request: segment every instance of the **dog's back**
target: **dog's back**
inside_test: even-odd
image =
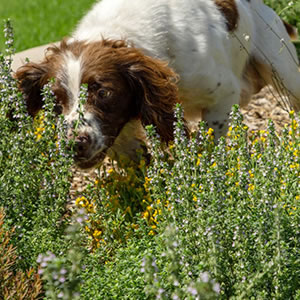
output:
[[[247,104],[252,95],[265,85],[270,83],[278,86],[278,82],[274,82],[274,76],[289,93],[293,106],[299,110],[300,89],[300,76],[298,70],[298,60],[294,46],[290,43],[290,39],[283,23],[273,10],[265,5],[261,0],[195,0],[191,1],[175,0],[149,0],[145,1],[135,0],[128,2],[121,0],[102,0],[86,15],[77,28],[73,35],[74,39],[85,40],[95,40],[103,38],[126,39],[132,42],[146,54],[167,61],[180,76],[179,86],[180,98],[184,105],[186,119],[194,119],[198,117],[204,112],[204,117],[215,130],[218,137],[226,131],[225,121],[232,105],[239,102],[243,105]]]

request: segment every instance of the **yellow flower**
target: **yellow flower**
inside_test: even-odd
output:
[[[228,171],[224,174],[227,176],[231,177],[235,174],[233,172],[229,171]]]
[[[143,186],[144,186],[146,192],[150,191],[149,190],[149,188],[148,188],[150,184],[151,178],[145,177],[145,182]]]
[[[93,236],[94,237],[96,238],[99,237],[102,233],[103,232],[96,229],[95,231],[94,229]]]
[[[44,132],[45,128],[41,127],[40,127],[36,128],[36,129],[35,133],[38,134],[36,133]]]
[[[147,234],[153,236],[155,235],[155,232],[152,230]]]
[[[295,130],[297,129],[299,125],[296,120],[292,120],[292,129]]]
[[[86,208],[87,211],[90,212],[94,212],[94,205],[87,200],[84,196],[77,198],[75,202],[75,205],[78,206]]]
[[[249,184],[248,191],[253,191],[255,187],[254,186],[253,184]]]
[[[37,134],[36,140],[39,141],[42,137],[42,135],[41,134]]]
[[[212,136],[214,132],[214,130],[215,129],[209,128],[207,132],[207,135]]]
[[[217,164],[215,161],[211,166],[211,168],[214,168]]]

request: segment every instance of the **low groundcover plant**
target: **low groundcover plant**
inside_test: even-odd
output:
[[[177,119],[174,130],[175,141],[167,146],[161,144],[153,126],[147,128],[149,148],[152,158],[149,166],[142,159],[138,166],[123,161],[102,167],[96,180],[90,181],[86,189],[77,196],[72,217],[65,207],[70,200],[70,168],[72,164],[72,151],[65,138],[63,120],[53,113],[54,99],[51,90],[51,82],[43,89],[44,103],[43,112],[33,120],[26,112],[24,100],[11,74],[12,32],[8,22],[6,29],[8,52],[0,56],[0,132],[0,204],[5,214],[2,228],[8,232],[16,255],[13,268],[18,272],[32,272],[41,276],[43,289],[36,298],[55,299],[300,299],[300,290],[298,285],[300,274],[299,243],[300,155],[299,115],[290,111],[290,124],[277,134],[271,121],[267,130],[249,133],[237,105],[233,107],[228,135],[215,142],[212,130],[200,122],[198,130],[187,137],[184,130],[181,107],[177,105],[175,112]]]

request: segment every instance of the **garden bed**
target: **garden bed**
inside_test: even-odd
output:
[[[137,168],[124,161],[119,167],[109,164],[97,174],[84,176],[73,169],[72,146],[66,140],[63,119],[57,117],[53,111],[54,101],[50,84],[43,89],[45,103],[42,113],[33,121],[26,112],[24,101],[11,74],[10,61],[0,55],[0,130],[2,134],[0,141],[0,203],[4,210],[0,212],[0,299],[10,299],[14,297],[35,299],[143,299],[300,299],[300,290],[298,285],[300,273],[299,244],[300,129],[299,116],[294,111],[286,112],[280,106],[281,101],[267,88],[243,110],[245,121],[236,105],[233,108],[229,130],[226,138],[214,142],[213,133],[203,122],[199,124],[198,134],[188,139],[185,135],[180,105],[176,107],[175,113],[177,120],[173,143],[162,146],[152,125],[147,128],[152,161],[148,167],[142,159]],[[6,31],[8,47],[12,44],[10,27]],[[274,123],[266,119],[273,118]]]

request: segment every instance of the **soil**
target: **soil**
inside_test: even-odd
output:
[[[279,131],[283,128],[283,126],[289,122],[289,114],[285,108],[284,109],[283,100],[273,88],[269,86],[267,86],[258,93],[259,94],[254,95],[248,106],[241,110],[243,114],[244,118],[244,123],[249,127],[249,131],[265,130],[267,128],[268,120],[272,119],[274,122],[276,130]],[[73,171],[71,191],[70,194],[71,202],[74,202],[75,198],[84,190],[88,183],[94,181],[97,175],[97,171],[93,170],[89,172],[84,172],[74,166],[72,170]]]

